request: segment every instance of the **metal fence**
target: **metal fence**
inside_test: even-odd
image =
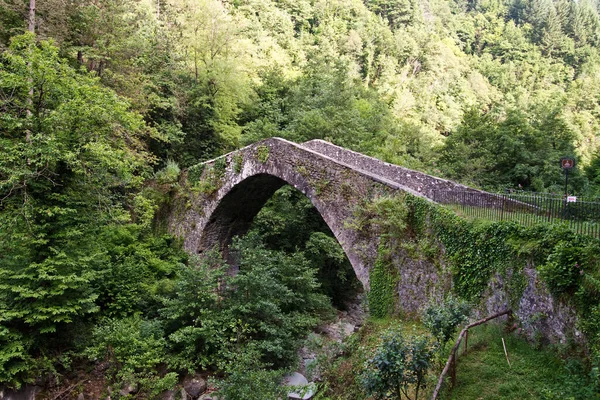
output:
[[[600,237],[600,199],[595,199],[572,196],[568,197],[552,194],[528,192],[513,192],[498,194],[476,191],[441,191],[433,191],[433,200],[439,203],[448,205],[464,216],[494,220],[502,220],[513,221],[526,225],[531,225],[541,223],[561,223],[568,224],[571,229],[582,234]]]

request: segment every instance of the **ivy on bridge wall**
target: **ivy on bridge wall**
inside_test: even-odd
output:
[[[578,318],[578,328],[583,331],[594,353],[600,355],[600,240],[576,234],[563,225],[544,224],[528,227],[512,222],[498,222],[465,219],[448,209],[414,196],[404,194],[381,198],[360,212],[355,221],[365,221],[369,216],[369,223],[358,224],[357,228],[374,229],[382,240],[378,262],[371,271],[371,282],[370,308],[377,316],[389,308],[389,296],[384,293],[397,288],[389,282],[397,283],[399,278],[393,268],[380,264],[384,261],[390,262],[390,254],[403,252],[417,258],[427,258],[436,265],[449,269],[452,276],[452,290],[460,297],[475,303],[480,302],[493,277],[499,275],[503,278],[511,306],[517,309],[528,281],[524,273],[525,265],[534,265],[541,283],[546,285],[553,298],[574,308]]]

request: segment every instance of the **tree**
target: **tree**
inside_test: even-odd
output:
[[[58,57],[58,49],[48,42],[42,41],[38,46],[32,33],[13,38],[10,49],[2,54],[0,61],[0,147],[4,156],[0,159],[0,311],[0,330],[5,337],[21,338],[21,347],[25,355],[33,349],[38,350],[53,337],[59,338],[68,325],[98,310],[92,284],[95,277],[95,263],[99,261],[96,235],[105,224],[129,220],[129,215],[122,207],[124,195],[139,184],[145,167],[150,159],[140,144],[148,132],[140,116],[129,112],[127,103],[110,91],[100,86],[97,79],[79,74]],[[24,367],[4,379],[11,382],[29,371]],[[4,354],[0,357],[4,365],[12,363],[12,359]]]
[[[562,177],[557,161],[566,154],[574,154],[574,133],[561,117],[558,110],[550,106],[542,106],[538,109],[528,112],[538,117],[534,119],[528,118],[528,114],[522,110],[508,109],[505,115],[497,115],[493,112],[482,114],[474,110],[465,115],[462,126],[446,140],[440,151],[440,162],[448,177],[493,190],[514,189],[519,188],[538,191],[560,191]],[[573,186],[580,191],[585,183],[577,171],[573,176]]]

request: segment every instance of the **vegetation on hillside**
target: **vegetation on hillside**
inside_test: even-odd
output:
[[[330,313],[330,299],[338,308],[358,290],[349,264],[336,240],[307,200],[291,189],[281,189],[257,218],[249,236],[236,242],[241,271],[235,278],[224,273],[225,263],[217,257],[190,259],[174,239],[155,228],[155,215],[168,190],[177,190],[180,170],[262,138],[278,136],[299,142],[319,138],[392,162],[492,190],[519,189],[561,192],[563,177],[557,159],[573,155],[579,164],[571,176],[571,192],[600,195],[600,5],[597,0],[297,0],[124,0],[38,1],[35,11],[26,0],[0,0],[0,321],[0,384],[16,387],[46,375],[59,381],[77,366],[109,360],[108,383],[140,382],[140,393],[150,397],[170,386],[184,373],[204,368],[225,373],[224,392],[239,397],[251,377],[262,377],[264,392],[274,394],[278,377],[292,363],[300,338]],[[465,298],[477,298],[488,279],[514,252],[513,241],[527,244],[532,257],[544,259],[540,273],[556,296],[572,295],[595,355],[598,351],[597,262],[589,239],[560,240],[561,231],[522,229],[510,224],[473,225],[433,210],[440,223],[439,237],[453,261],[462,260],[473,270],[456,269],[456,293]],[[384,315],[390,308],[390,296],[375,287],[369,299]],[[389,210],[400,211],[398,230],[417,229],[404,204]],[[418,248],[428,257],[436,248],[424,231]],[[490,236],[488,259],[469,246]],[[384,251],[374,271],[388,284]],[[234,354],[242,354],[246,364],[231,363]],[[570,268],[575,261],[583,273]]]

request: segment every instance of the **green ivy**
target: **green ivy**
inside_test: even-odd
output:
[[[488,287],[493,275],[498,274],[503,278],[510,304],[513,308],[517,308],[528,282],[524,269],[526,265],[536,265],[541,281],[546,284],[554,297],[573,306],[579,316],[579,327],[585,332],[594,353],[600,355],[600,246],[600,240],[590,237],[576,234],[563,225],[543,224],[527,227],[511,222],[472,221],[461,218],[452,211],[423,199],[404,194],[396,197],[385,197],[361,206],[361,210],[355,213],[351,222],[347,226],[360,231],[370,230],[386,240],[379,250],[379,256],[370,276],[371,288],[369,299],[371,313],[375,316],[385,316],[393,310],[396,293],[397,276],[390,266],[389,255],[397,251],[410,249],[417,256],[423,255],[435,262],[443,262],[452,272],[454,293],[464,300],[477,302]]]
[[[396,300],[396,289],[398,282],[398,271],[392,266],[390,261],[389,252],[384,244],[379,246],[378,258],[374,266],[370,272],[370,290],[368,294],[369,309],[372,316],[379,318],[383,318],[393,313],[395,309]]]

